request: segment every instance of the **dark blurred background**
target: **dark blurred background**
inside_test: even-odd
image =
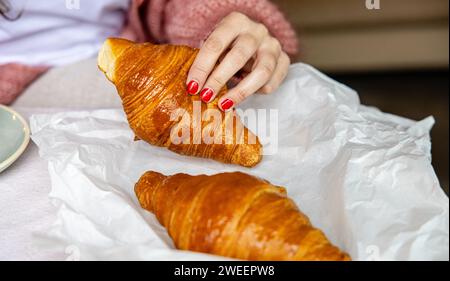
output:
[[[380,0],[379,9],[367,9],[365,0],[273,0],[285,13],[293,24],[299,35],[301,51],[299,61],[309,63],[337,80],[346,84],[358,91],[363,104],[375,106],[386,112],[392,113],[417,120],[433,115],[436,121],[431,133],[433,164],[442,186],[448,195],[449,189],[449,112],[448,86],[449,38],[449,0]]]

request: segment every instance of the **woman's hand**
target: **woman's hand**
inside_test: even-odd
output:
[[[225,111],[229,110],[257,91],[263,93],[269,93],[277,89],[286,76],[290,62],[288,55],[284,53],[278,40],[271,36],[264,25],[253,21],[243,14],[234,12],[224,18],[203,44],[189,72],[187,83],[187,92],[192,95],[200,93],[202,101],[207,102],[212,101],[223,86],[239,71],[247,72],[244,79],[219,100],[219,107]]]

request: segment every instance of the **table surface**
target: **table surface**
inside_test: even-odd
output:
[[[45,231],[56,219],[56,209],[47,197],[51,186],[47,166],[47,162],[39,157],[37,146],[31,140],[28,147],[18,160],[0,174],[0,205],[2,209],[0,213],[0,260],[61,260],[67,257],[62,248],[59,253],[50,251],[44,252],[36,246],[34,237],[41,231]],[[104,108],[120,108],[121,102],[114,87],[96,67],[96,58],[92,58],[69,65],[52,68],[31,84],[11,106],[27,120],[33,114]]]
[[[31,140],[29,145],[21,156],[8,168],[0,174],[0,188],[1,192],[0,203],[2,210],[0,214],[0,260],[60,260],[65,258],[64,253],[53,250],[44,251],[36,246],[34,242],[36,235],[45,231],[56,220],[56,209],[52,204],[48,196],[51,186],[50,179],[47,167],[47,161],[39,157],[37,146]],[[35,113],[48,113],[61,111],[57,109],[21,108],[14,108],[28,120],[30,116]]]

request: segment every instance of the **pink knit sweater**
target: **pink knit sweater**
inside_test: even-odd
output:
[[[280,11],[271,3],[267,0],[136,0],[132,0],[128,15],[128,19],[121,36],[138,42],[151,41],[158,43],[184,44],[195,47],[199,47],[201,41],[205,39],[221,19],[233,11],[238,11],[245,14],[254,20],[265,24],[273,36],[277,37],[286,52],[291,55],[295,55],[297,51],[297,42],[296,35],[291,26]],[[12,63],[0,65],[0,104],[9,104],[33,81],[41,74],[47,70],[46,66],[33,67]]]

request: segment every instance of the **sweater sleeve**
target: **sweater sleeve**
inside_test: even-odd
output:
[[[234,11],[241,12],[256,21],[262,23],[268,28],[272,35],[279,40],[285,52],[292,56],[296,54],[298,50],[298,44],[296,35],[294,30],[290,24],[274,4],[266,0],[188,0],[150,0],[145,7],[145,19],[146,28],[154,40],[161,43],[184,44],[195,47],[199,47],[201,42],[209,35],[219,21],[228,14]]]
[[[41,66],[29,66],[21,64],[15,63],[9,63],[0,65],[0,104],[10,104],[16,98],[20,95],[25,88],[40,75],[46,71],[49,67]]]

